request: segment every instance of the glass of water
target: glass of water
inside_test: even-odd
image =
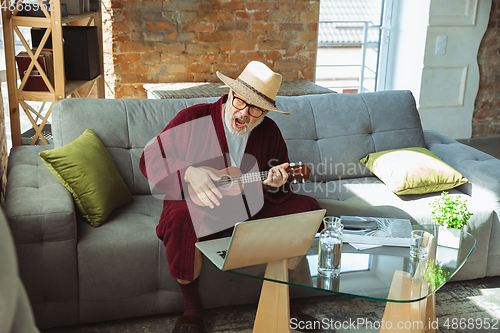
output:
[[[421,230],[413,230],[411,234],[410,245],[410,255],[417,258],[422,259],[427,257],[429,252],[428,245],[428,236],[425,231]]]
[[[340,272],[340,265],[342,245],[343,226],[339,217],[327,216],[323,220],[325,227],[320,233],[319,242],[318,265],[318,272],[323,275],[328,276],[338,276]]]

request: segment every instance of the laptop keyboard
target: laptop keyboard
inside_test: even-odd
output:
[[[228,250],[224,250],[220,251],[217,251],[217,255],[218,254],[224,259],[225,259],[227,251]]]

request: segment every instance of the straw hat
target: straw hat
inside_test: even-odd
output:
[[[234,91],[248,102],[265,110],[268,110],[285,114],[289,114],[290,113],[281,111],[276,108],[275,99],[281,84],[282,78],[280,74],[274,72],[261,62],[255,61],[251,61],[246,67],[240,75],[235,80],[217,71],[216,73],[220,80],[222,81]]]

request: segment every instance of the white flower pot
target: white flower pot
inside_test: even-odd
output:
[[[447,228],[443,226],[440,226],[439,229],[437,243],[438,245],[452,248],[459,249],[459,248],[461,244],[463,228],[461,229]]]

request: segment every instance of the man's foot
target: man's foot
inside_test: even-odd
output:
[[[302,312],[298,308],[291,304],[290,305],[290,326],[293,330],[307,333],[320,332],[322,331],[321,326],[321,322],[315,318]]]
[[[201,317],[190,315],[184,315],[180,317],[179,317],[175,324],[174,329],[173,327],[172,333],[202,333],[203,331],[203,321]]]

